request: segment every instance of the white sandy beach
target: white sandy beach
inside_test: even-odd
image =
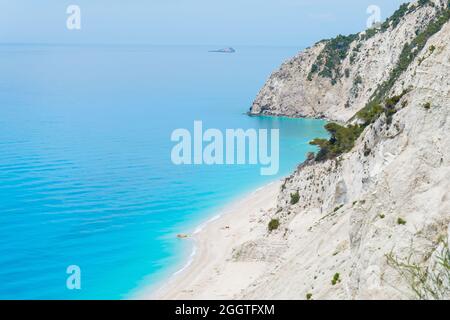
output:
[[[266,228],[261,228],[261,220],[267,211],[275,206],[281,182],[273,182],[259,189],[242,199],[236,201],[223,210],[219,218],[210,222],[200,231],[193,235],[196,245],[196,253],[191,264],[186,268],[172,277],[164,286],[145,298],[154,299],[229,299],[239,296],[240,292],[246,288],[259,276],[263,274],[265,267],[264,262],[240,262],[232,261],[233,248],[249,239],[250,235],[254,238],[255,232],[263,234],[267,232]]]

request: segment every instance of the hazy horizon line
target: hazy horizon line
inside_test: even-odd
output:
[[[102,43],[86,42],[82,42],[76,43],[70,42],[0,42],[0,46],[9,46],[7,45],[15,46],[27,45],[44,46],[148,46],[171,47],[213,47],[216,49],[221,49],[231,47],[264,47],[297,48],[306,48],[306,45],[283,44],[285,45],[275,44],[235,44],[231,45],[227,44],[226,45],[216,44],[187,44],[179,43],[165,44],[138,42],[133,43],[109,42]]]

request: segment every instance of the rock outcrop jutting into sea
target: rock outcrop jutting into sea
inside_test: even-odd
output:
[[[301,165],[282,185],[276,207],[265,215],[266,225],[273,220],[280,222],[276,229],[235,249],[236,261],[245,261],[259,255],[258,248],[268,248],[276,244],[276,257],[267,260],[268,271],[241,294],[243,298],[375,299],[435,299],[450,298],[449,268],[450,256],[448,249],[450,214],[450,47],[449,0],[419,0],[404,5],[378,29],[371,29],[359,34],[319,42],[285,63],[270,78],[257,97],[249,114],[280,115],[295,117],[325,117],[347,126],[329,126],[331,141],[316,141],[322,150]]]

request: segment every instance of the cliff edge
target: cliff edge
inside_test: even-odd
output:
[[[347,36],[340,35],[334,39],[324,40],[305,50],[285,63],[276,71],[272,74],[256,98],[249,112],[253,115],[281,115],[295,117],[303,117],[326,118],[338,121],[347,121],[366,104],[377,86],[388,79],[390,74],[399,61],[403,48],[409,43],[435,19],[442,8],[447,5],[447,0],[437,0],[429,1],[425,0],[402,5],[397,11],[378,28],[370,29],[360,33]]]

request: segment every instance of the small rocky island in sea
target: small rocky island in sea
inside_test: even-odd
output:
[[[219,53],[235,53],[236,51],[235,49],[231,47],[226,47],[228,48],[225,48],[217,50],[212,50],[208,52]]]

